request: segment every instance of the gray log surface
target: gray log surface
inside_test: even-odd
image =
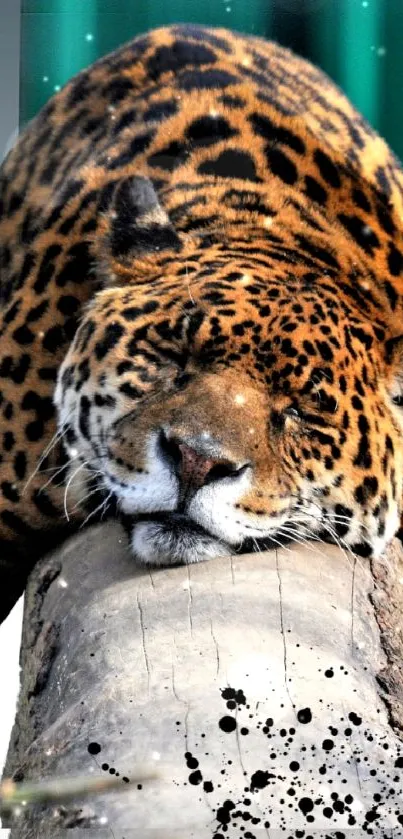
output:
[[[214,839],[300,837],[403,837],[403,750],[400,738],[403,694],[401,678],[403,550],[395,543],[386,559],[372,565],[361,559],[355,563],[335,547],[315,545],[216,560],[192,566],[149,570],[136,567],[128,551],[126,537],[118,524],[109,523],[82,532],[40,563],[31,576],[26,599],[21,661],[23,670],[20,702],[4,775],[23,779],[119,773],[123,790],[84,801],[20,811],[12,817],[11,839],[87,837],[122,839]],[[158,765],[162,777],[139,788],[124,784],[132,766],[142,763]]]

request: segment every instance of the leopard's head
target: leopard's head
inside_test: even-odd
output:
[[[55,398],[61,428],[71,460],[71,496],[78,504],[94,484],[115,500],[129,527],[134,555],[143,563],[161,564],[191,561],[315,537],[335,540],[361,554],[380,553],[399,527],[403,471],[402,420],[399,404],[400,340],[389,338],[381,324],[367,320],[327,277],[313,287],[285,257],[275,276],[262,263],[239,255],[236,245],[190,258],[181,235],[176,233],[147,178],[132,178],[121,183],[105,218],[105,233],[98,241],[98,267],[105,286],[92,299],[60,371]]]

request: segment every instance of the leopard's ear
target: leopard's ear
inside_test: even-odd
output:
[[[147,177],[135,176],[121,181],[116,187],[111,201],[107,210],[104,214],[104,234],[96,247],[98,258],[98,265],[101,270],[104,285],[113,285],[116,280],[116,268],[131,269],[135,260],[156,254],[161,251],[170,250],[177,251],[181,249],[181,242],[159,200],[152,182]]]

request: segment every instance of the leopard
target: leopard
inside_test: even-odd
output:
[[[142,34],[75,75],[23,129],[0,171],[0,443],[0,616],[2,620],[14,604],[39,556],[84,526],[115,516],[124,522],[135,566],[168,566],[257,551],[291,542],[335,542],[356,557],[381,556],[401,525],[403,469],[403,416],[402,412],[403,172],[397,157],[342,92],[320,69],[275,42],[218,28],[178,23]]]

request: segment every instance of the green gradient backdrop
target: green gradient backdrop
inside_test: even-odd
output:
[[[238,30],[272,38],[294,49],[317,63],[340,85],[366,117],[387,139],[396,153],[403,159],[403,117],[401,104],[403,83],[403,0],[164,0],[43,0],[22,0],[21,51],[21,126],[33,116],[59,86],[63,84],[75,73],[99,57],[137,34],[153,27],[173,22],[195,22],[219,26],[228,26]]]

